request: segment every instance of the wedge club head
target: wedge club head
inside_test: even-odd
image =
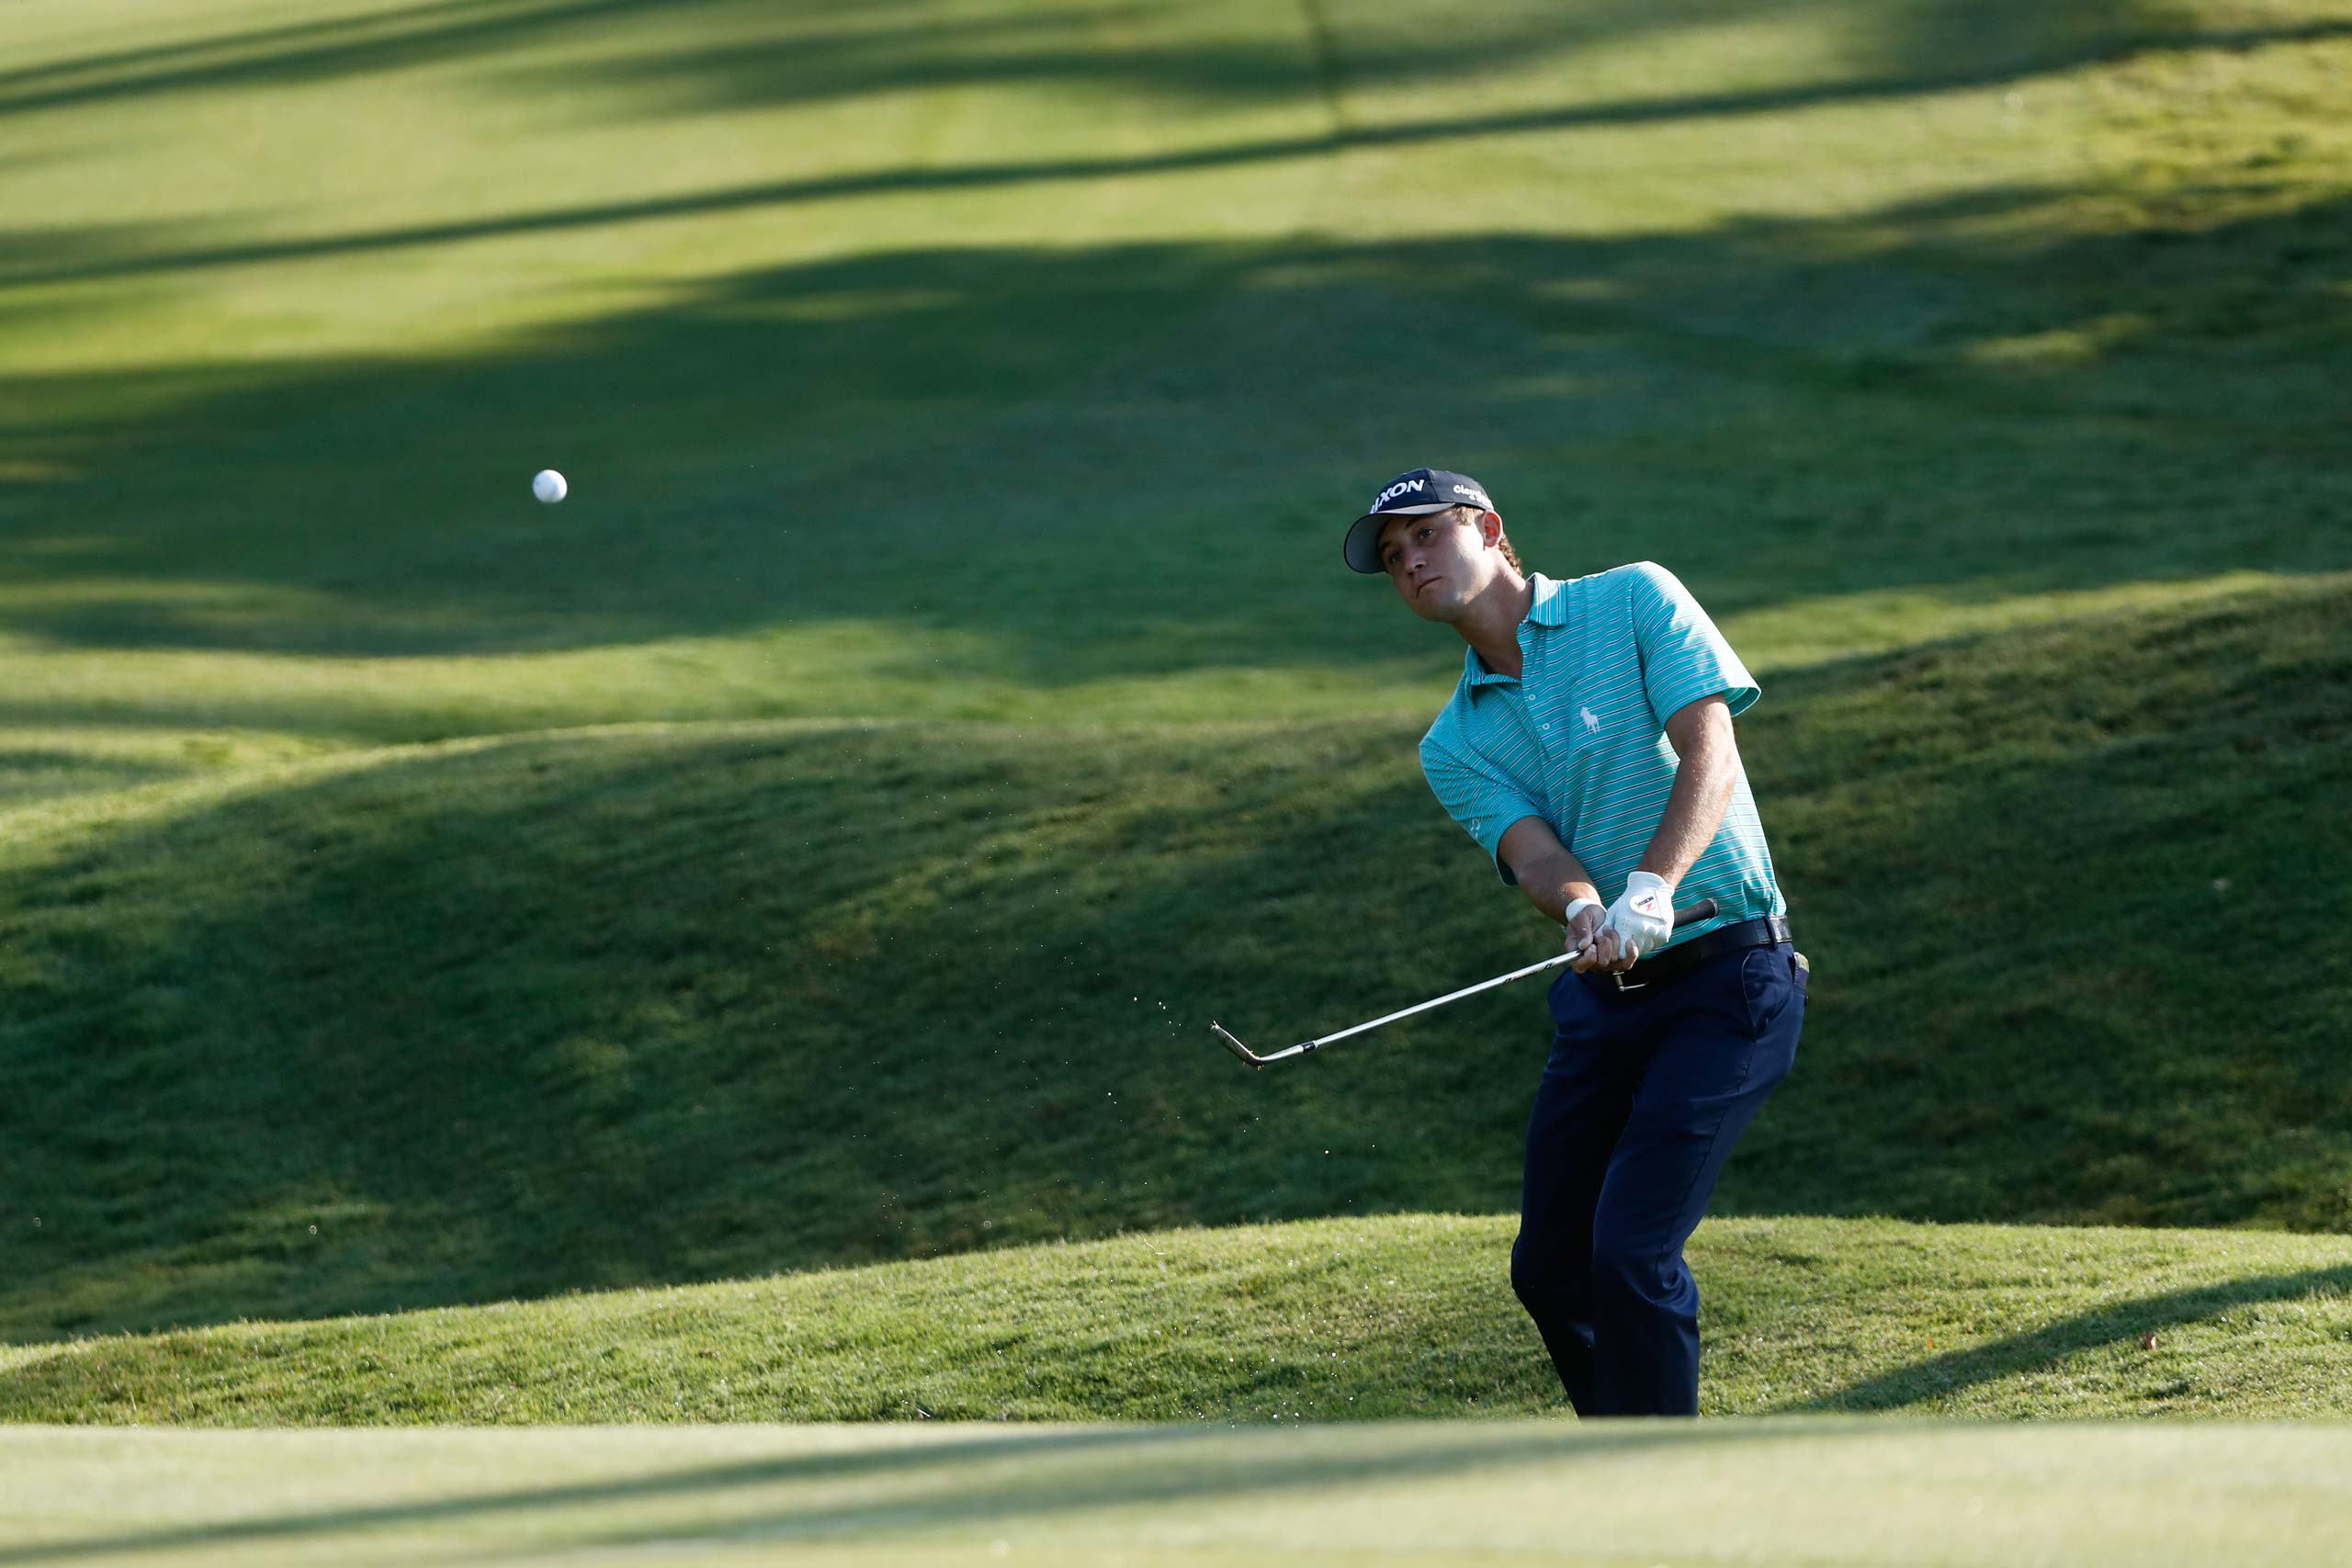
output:
[[[1253,1067],[1261,1067],[1270,1063],[1306,1054],[1317,1048],[1314,1042],[1304,1043],[1275,1053],[1261,1055],[1253,1052],[1223,1026],[1213,1021],[1212,1030],[1237,1056]]]

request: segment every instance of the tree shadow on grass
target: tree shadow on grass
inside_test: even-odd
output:
[[[55,60],[0,72],[0,117],[157,96],[184,99],[199,93],[305,85],[473,57],[523,46],[563,31],[656,13],[682,19],[686,13],[726,8],[729,0],[428,0],[300,22],[217,33],[183,40]],[[806,10],[819,0],[796,0],[795,10]]]
[[[1987,249],[1970,237],[1986,218],[2060,221],[2064,194],[2018,189],[1911,205],[1846,220],[1738,222],[1707,233],[1582,241],[1507,236],[1433,244],[1136,245],[1077,251],[914,251],[777,269],[710,285],[695,299],[571,330],[530,349],[415,367],[325,365],[176,396],[175,430],[96,412],[120,386],[20,375],[0,390],[47,419],[0,432],[0,459],[51,477],[0,479],[1,559],[57,595],[18,594],[7,625],[55,647],[392,656],[545,650],[856,621],[972,637],[1005,678],[1035,687],[1203,669],[1347,667],[1400,652],[1403,632],[1327,554],[1364,479],[1434,451],[1487,479],[1536,568],[1565,577],[1644,554],[1674,565],[1717,614],[1880,586],[2009,593],[2248,568],[2306,571],[2343,563],[2332,517],[2352,486],[2329,431],[2344,403],[2330,355],[2352,335],[2352,304],[2303,284],[2308,259],[2352,243],[2352,202],[2248,218],[2178,241],[2152,265],[2134,234]],[[1226,470],[1272,474],[1244,555],[1202,549],[1197,470],[1206,452]],[[2144,306],[2143,328],[2064,367],[1987,359],[1982,345]],[[1442,356],[1468,369],[1408,402],[1363,397],[1399,356]],[[574,468],[578,491],[556,520],[518,500],[533,460]],[[2250,271],[2276,303],[2247,300]]]
[[[1314,29],[1278,12],[1272,28],[1239,9],[1169,39],[1136,26],[1182,10],[1165,0],[1128,0],[1106,18],[1101,7],[963,7],[803,0],[781,8],[713,0],[444,0],[300,23],[220,34],[0,71],[0,116],[139,100],[327,83],[441,64],[468,66],[495,93],[538,86],[575,99],[600,78],[685,92],[703,111],[784,98],[796,103],[977,85],[1047,84],[1218,99],[1315,96]],[[1421,39],[1408,56],[1367,54],[1351,63],[1365,85],[1443,70],[1468,73],[1502,60],[1569,46],[1599,28],[1631,33],[1645,27],[1652,8],[1618,0],[1569,28],[1538,12],[1460,24]],[[561,45],[584,45],[591,52],[551,73],[524,60]],[[2127,29],[2151,8],[2140,0],[2104,0],[2101,17]]]
[[[2048,1371],[2073,1355],[2088,1350],[2126,1348],[2145,1335],[2210,1321],[2235,1308],[2352,1292],[2352,1266],[2260,1276],[2115,1303],[2038,1329],[1897,1368],[1815,1398],[1777,1405],[1773,1413],[1884,1411],[1917,1405],[1980,1385]]]
[[[1033,159],[860,171],[426,224],[288,239],[170,244],[186,225],[130,221],[104,227],[19,231],[0,269],[0,284],[21,287],[170,274],[259,264],[366,255],[475,241],[785,207],[863,197],[989,190],[1064,183],[1090,183],[1267,164],[1352,151],[1423,146],[1464,140],[1610,126],[1664,124],[1777,113],[1839,103],[1862,103],[2001,85],[2019,76],[2177,50],[2237,50],[2322,42],[2352,35],[2352,21],[2228,31],[2185,29],[2167,33],[2094,24],[2073,51],[1940,51],[1932,68],[1844,82],[1793,84],[1783,87],[1559,106],[1387,122],[1334,124],[1314,133],[1123,155]],[[828,91],[849,94],[872,90],[876,84],[836,74],[820,60],[810,68]],[[546,85],[570,97],[581,92],[578,68],[565,65]],[[741,49],[713,51],[709,59],[730,70],[743,67]],[[698,113],[714,107],[704,82],[688,94]],[[1523,48],[1524,39],[1510,37],[1495,46],[1505,56]],[[805,39],[777,46],[798,58],[810,52]],[[638,73],[654,68],[639,58],[612,69]],[[1078,76],[1086,60],[1075,55],[1061,67]],[[2001,35],[1978,28],[1968,35],[1980,43]],[[894,37],[886,53],[906,52]],[[771,88],[797,100],[805,93]],[[1417,51],[1416,71],[1430,63]]]
[[[201,765],[192,760],[187,766],[173,766],[162,761],[92,754],[61,745],[28,746],[0,741],[0,810],[52,796],[125,788],[183,775]]]
[[[463,1522],[479,1529],[524,1522],[513,1517],[671,1500],[718,1507],[728,1492],[840,1481],[910,1479],[921,1484],[870,1502],[820,1501],[734,1517],[708,1533],[684,1529],[695,1545],[848,1538],[907,1523],[911,1513],[932,1527],[1016,1520],[1133,1506],[1216,1503],[1303,1490],[1372,1484],[1391,1478],[1422,1481],[1498,1466],[1616,1460],[1663,1448],[1676,1450],[1849,1434],[1839,1427],[1614,1424],[1464,1434],[1437,1427],[1421,1434],[1390,1428],[1302,1450],[1293,1435],[1171,1427],[972,1435],[912,1441],[882,1441],[853,1450],[698,1466],[625,1478],[196,1526],[129,1531],[95,1539],[0,1550],[0,1568],[29,1568],[120,1553],[263,1548],[310,1538]],[[680,1543],[682,1526],[598,1532],[585,1545],[608,1551]]]
[[[2352,37],[2352,22],[2321,21],[2233,28],[2205,25],[2186,6],[2129,0],[2051,9],[1975,0],[1917,0],[1911,4],[1789,0],[1762,8],[1743,0],[1701,4],[1497,7],[1478,13],[1420,6],[1430,25],[1417,32],[1394,15],[1382,28],[1343,15],[1327,33],[1309,28],[1295,51],[1238,39],[1114,51],[1089,42],[1066,22],[1032,25],[1037,43],[1001,27],[974,30],[973,49],[937,53],[909,49],[901,33],[737,40],[726,46],[635,51],[575,66],[518,66],[497,73],[501,84],[568,104],[582,116],[697,116],[897,92],[1025,85],[1160,94],[1180,100],[1309,98],[1322,75],[1335,120],[1327,133],[1238,151],[1247,160],[1520,131],[1693,121],[1928,96],[2187,50],[2245,51]],[[1587,54],[1614,64],[1630,44],[1654,37],[1645,75],[1673,68],[1678,34],[1702,40],[1712,30],[1755,23],[1761,8],[1786,27],[1827,28],[1840,40],[1827,78],[1808,60],[1805,77],[1726,91],[1622,93],[1624,70],[1583,66]],[[1525,110],[1381,125],[1383,100],[1451,77],[1473,93],[1479,73],[1544,62],[1574,101]]]
[[[1337,125],[1311,134],[1125,155],[1012,160],[850,172],[450,221],[287,239],[172,245],[166,242],[186,225],[145,222],[19,233],[10,249],[24,258],[0,268],[0,284],[19,287],[181,273],[249,265],[366,255],[489,239],[592,229],[616,224],[775,209],[865,197],[983,191],[1065,183],[1082,184],[1269,164],[1346,152],[1425,146],[1464,140],[1600,127],[1700,121],[1994,85],[2014,79],[2023,66],[2006,62],[1997,67],[1964,71],[1946,65],[1946,75],[1527,109],[1403,122]],[[2151,41],[2146,48],[2235,48],[2318,42],[2352,35],[2352,22],[2237,34],[2189,34]],[[2055,71],[2086,62],[2065,59],[2034,66]],[[567,88],[576,86],[569,68],[561,73]]]
[[[765,12],[718,0],[442,0],[40,62],[0,73],[0,115],[334,81],[446,62],[489,68],[496,89],[540,88],[607,119],[616,112],[699,114],[914,90],[1029,84],[1215,99],[1331,99],[1552,58],[1572,75],[1579,56],[1656,34],[1704,34],[1757,20],[1758,6],[1731,0],[1663,7],[1616,0],[1569,6],[1497,6],[1476,14],[1410,5],[1361,17],[1306,6],[1292,26],[1130,43],[1134,19],[1168,7],[1131,4],[1107,37],[1100,16],[1027,12],[963,15],[931,7],[802,4]],[[2192,8],[2161,0],[2108,0],[2054,8],[1962,0],[1860,4],[1852,0],[1782,0],[1767,9],[1784,28],[1818,29],[1838,39],[1830,54],[1848,74],[1747,93],[1572,108],[1563,125],[1747,112],[1951,90],[2165,51],[2250,48],[2340,36],[2341,23],[2229,28],[2206,25]],[[563,42],[605,46],[590,59],[551,67],[496,62],[512,52]],[[695,38],[688,47],[649,47],[632,24],[658,17],[662,38]]]

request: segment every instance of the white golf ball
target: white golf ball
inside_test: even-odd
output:
[[[567,481],[560,472],[552,469],[539,471],[534,478],[532,483],[533,493],[541,502],[552,504],[562,501],[568,492]]]

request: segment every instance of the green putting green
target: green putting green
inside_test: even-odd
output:
[[[1732,1424],[1411,1423],[1286,1431],[1164,1427],[807,1428],[291,1434],[0,1432],[0,1522],[11,1564],[405,1563],[487,1559],[508,1562],[1229,1564],[1381,1562],[1418,1567],[1536,1560],[1595,1568],[1661,1564],[1877,1568],[1888,1562],[1999,1568],[2028,1562],[2139,1568],[2214,1563],[2311,1568],[2352,1562],[2344,1476],[2352,1465],[2352,1431],[2342,1427],[1976,1427],[1817,1418]]]

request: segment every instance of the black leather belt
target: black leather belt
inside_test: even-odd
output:
[[[1639,960],[1626,971],[1601,976],[1621,992],[1673,982],[1707,960],[1729,952],[1792,940],[1787,919],[1770,916],[1733,924],[1669,948],[1653,957]]]

